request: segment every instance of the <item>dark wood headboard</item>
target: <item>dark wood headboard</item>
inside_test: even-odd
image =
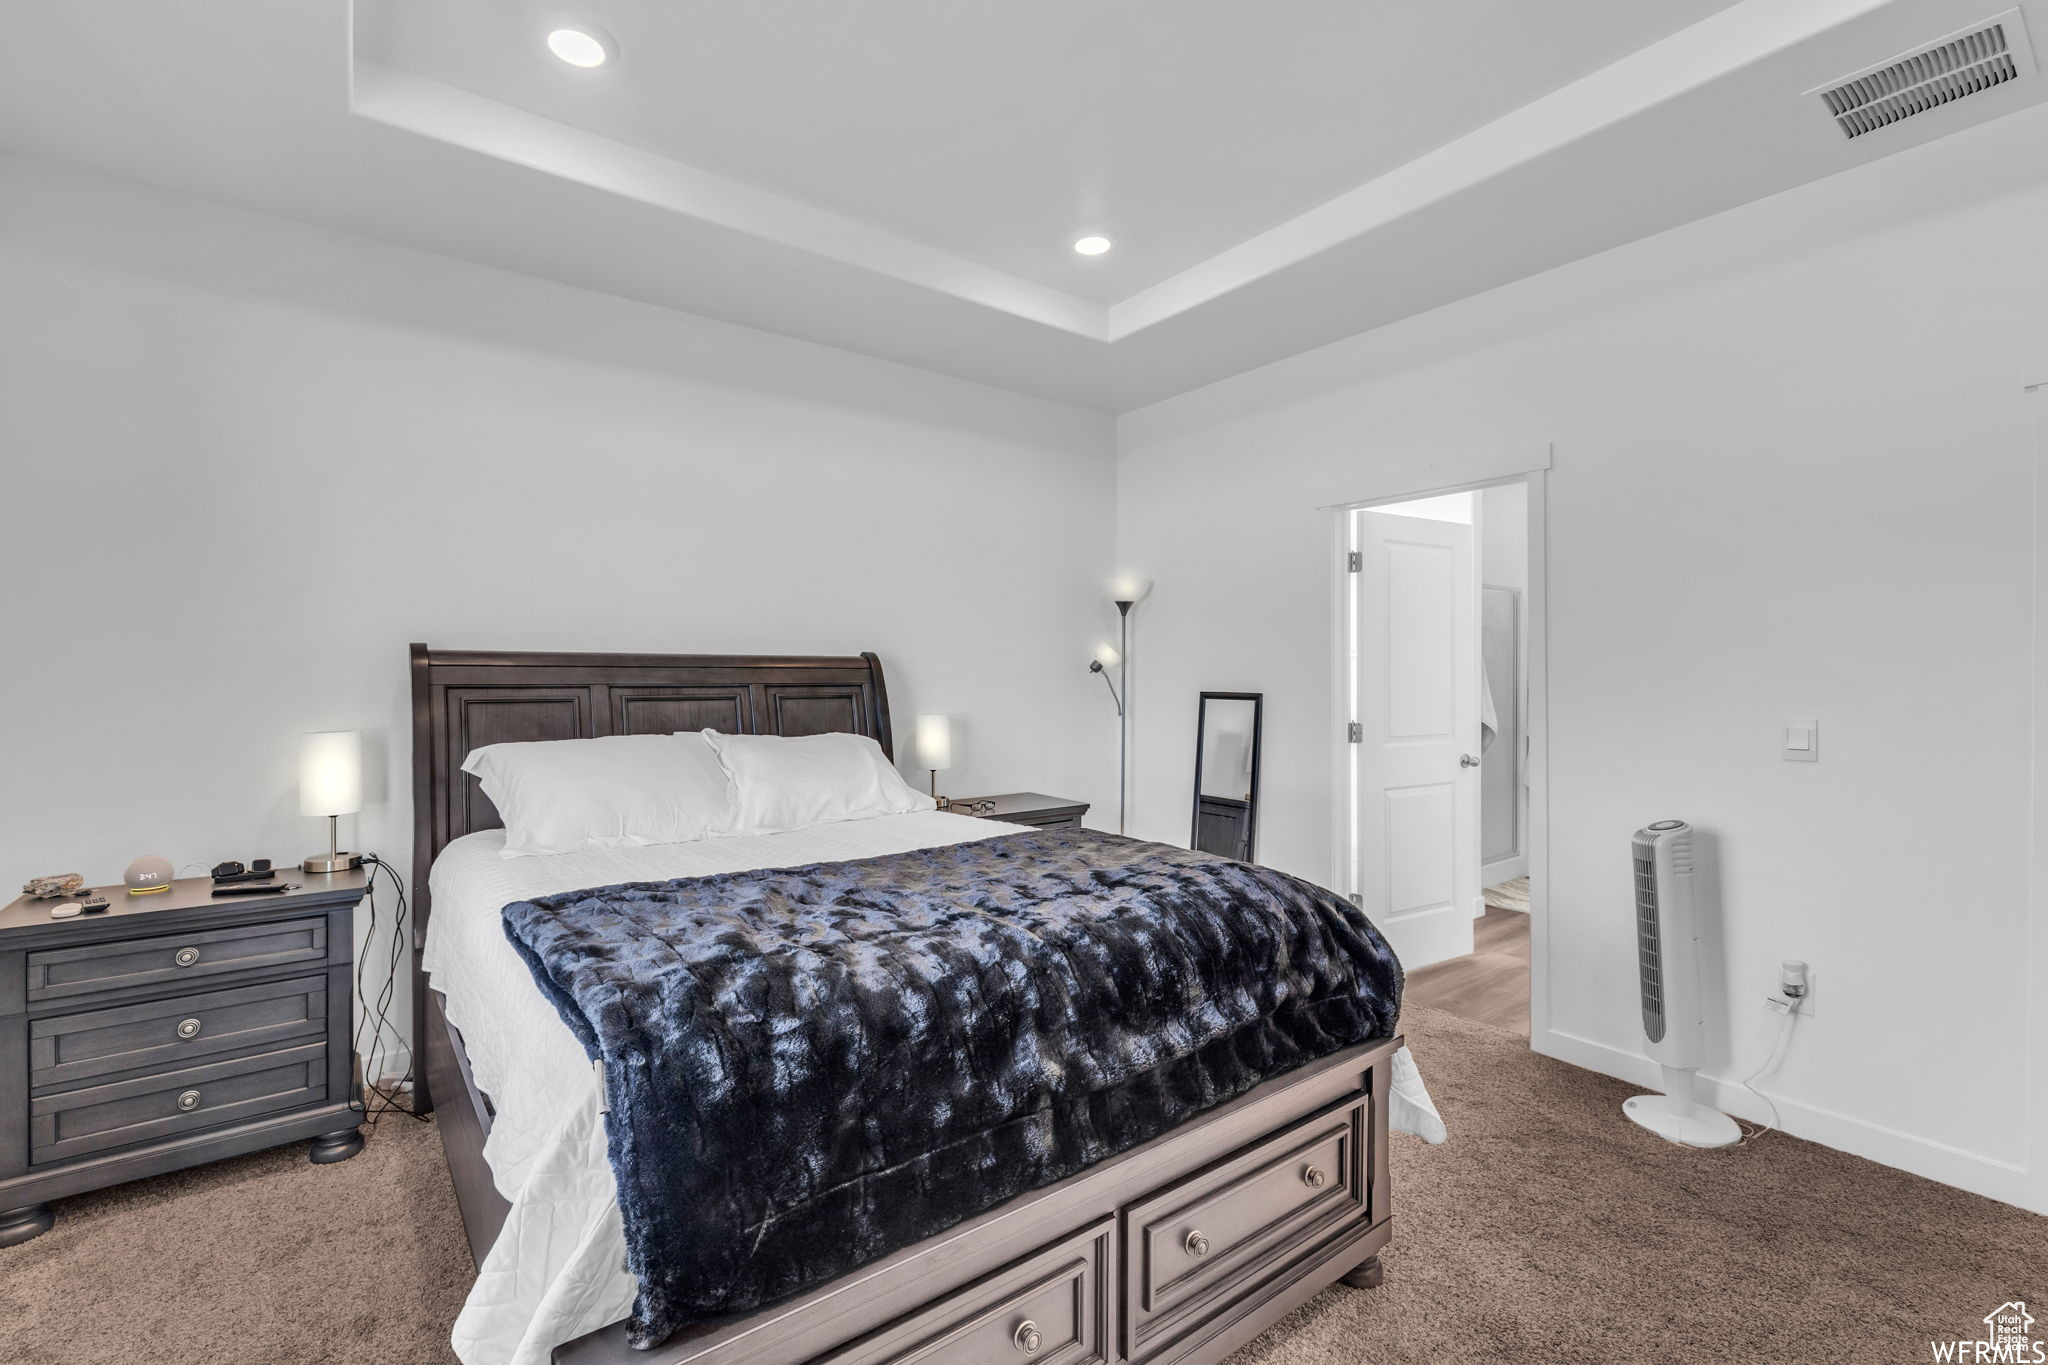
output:
[[[873,652],[853,657],[680,655],[449,651],[411,645],[413,724],[415,1030],[424,1026],[424,976],[417,968],[430,914],[429,870],[436,855],[455,837],[503,825],[495,809],[461,765],[471,751],[491,743],[701,730],[791,736],[845,731],[873,737],[893,759],[892,735],[882,666]]]

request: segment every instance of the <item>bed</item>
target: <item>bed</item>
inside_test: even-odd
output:
[[[665,1365],[957,1365],[998,1360],[1211,1365],[1333,1281],[1372,1286],[1392,1227],[1387,1152],[1390,1113],[1413,1074],[1398,1037],[1374,1038],[1291,1069],[1152,1138],[778,1303],[687,1324],[650,1349],[633,1349],[623,1323],[634,1294],[605,1147],[600,1078],[507,939],[497,915],[504,905],[576,889],[941,850],[1019,833],[994,822],[929,810],[776,834],[504,860],[496,810],[461,765],[469,752],[497,742],[704,730],[790,736],[852,732],[892,750],[884,676],[877,657],[686,656],[449,652],[412,647],[416,887],[414,1019],[422,1021],[416,1103],[435,1113],[479,1276],[454,1337],[464,1359]]]

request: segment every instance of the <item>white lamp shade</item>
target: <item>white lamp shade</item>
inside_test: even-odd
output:
[[[300,805],[302,815],[321,817],[358,813],[362,808],[362,747],[360,731],[338,731],[307,734],[303,739],[300,756]]]
[[[1127,570],[1116,575],[1107,586],[1113,601],[1124,602],[1135,602],[1143,599],[1152,587],[1151,581]]]
[[[1106,668],[1115,668],[1120,664],[1121,658],[1115,647],[1106,643],[1098,645],[1094,658]]]
[[[916,738],[920,766],[929,770],[949,770],[953,762],[953,719],[947,715],[921,715],[917,717]]]

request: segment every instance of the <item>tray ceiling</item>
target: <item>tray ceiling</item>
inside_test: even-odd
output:
[[[1982,0],[1440,0],[1279,0],[1258,6],[1218,0],[883,0],[714,6],[673,0],[355,0],[75,1],[14,11],[0,59],[0,147],[1108,411],[1123,411],[2033,105],[2048,81],[1993,88],[1851,143],[1802,93],[1997,13]],[[599,24],[616,41],[617,59],[593,72],[563,66],[540,41],[550,15]],[[1085,231],[1111,236],[1115,250],[1085,259],[1070,246]],[[2047,0],[2024,0],[2032,32],[2048,32]]]

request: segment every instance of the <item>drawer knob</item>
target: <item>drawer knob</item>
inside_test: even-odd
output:
[[[181,1020],[176,1027],[176,1034],[181,1039],[190,1039],[195,1037],[200,1033],[202,1026],[201,1020],[195,1017]]]
[[[177,950],[174,955],[174,964],[180,967],[188,967],[198,962],[200,955],[199,948],[188,946]]]
[[[1027,1320],[1020,1324],[1013,1336],[1013,1343],[1017,1349],[1027,1355],[1034,1355],[1040,1351],[1043,1345],[1042,1334],[1034,1322]]]
[[[189,1089],[179,1094],[176,1101],[178,1108],[182,1111],[190,1111],[196,1109],[201,1101],[201,1092],[196,1089]]]
[[[1184,1244],[1187,1254],[1196,1259],[1206,1258],[1210,1250],[1210,1240],[1198,1230],[1188,1232]]]
[[[1302,1171],[1302,1179],[1306,1186],[1312,1189],[1321,1189],[1326,1185],[1328,1178],[1326,1172],[1318,1166],[1309,1165]]]

